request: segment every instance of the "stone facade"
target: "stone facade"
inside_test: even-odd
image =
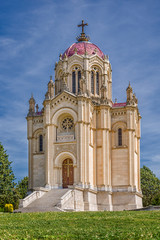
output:
[[[74,189],[75,202],[80,210],[118,210],[138,208],[142,207],[142,197],[140,185],[140,121],[141,117],[138,110],[137,99],[133,93],[130,83],[126,90],[127,94],[125,103],[113,103],[112,98],[112,71],[108,56],[104,55],[98,47],[84,39],[79,38],[79,41],[67,49],[65,53],[59,57],[59,62],[55,64],[55,82],[51,78],[48,84],[48,89],[43,104],[43,108],[40,112],[37,105],[35,111],[35,101],[33,95],[29,101],[29,112],[27,116],[28,141],[29,157],[29,188],[34,189],[38,187],[55,188],[63,188],[65,181],[71,181],[72,188]],[[62,165],[66,159],[70,159],[72,166],[66,165],[66,167]],[[71,180],[69,175],[72,174]]]

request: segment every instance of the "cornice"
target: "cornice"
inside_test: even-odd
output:
[[[66,142],[57,142],[57,141],[52,143],[55,145],[61,145],[68,144],[68,145],[72,144],[76,144],[77,142],[75,139],[74,141]]]
[[[88,122],[81,120],[82,121],[77,121],[76,124],[81,124],[81,123],[86,125],[90,125],[90,122]]]

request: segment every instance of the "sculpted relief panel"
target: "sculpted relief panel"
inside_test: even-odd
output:
[[[73,153],[76,158],[77,154],[77,147],[76,143],[67,144],[67,142],[65,145],[59,144],[55,145],[55,155],[56,157],[59,153],[63,152],[67,151],[65,152],[69,152]]]

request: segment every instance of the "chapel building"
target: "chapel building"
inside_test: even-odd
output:
[[[27,121],[29,161],[29,188],[34,190],[43,187],[50,189],[67,188],[72,190],[72,198],[67,200],[68,206],[73,205],[75,210],[115,210],[134,209],[142,207],[142,196],[140,184],[140,121],[141,117],[138,108],[138,102],[130,84],[126,90],[126,102],[118,103],[112,101],[112,71],[108,56],[103,53],[97,46],[89,41],[89,37],[84,32],[84,23],[82,20],[82,33],[77,38],[77,42],[72,44],[63,54],[60,54],[58,63],[55,64],[55,80],[50,79],[43,103],[43,107],[40,112],[32,95],[29,101],[29,111],[27,117]]]

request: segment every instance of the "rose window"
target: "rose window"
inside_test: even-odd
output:
[[[74,127],[74,124],[73,119],[72,119],[68,117],[64,119],[63,120],[61,125],[63,130],[67,132],[72,131]]]

